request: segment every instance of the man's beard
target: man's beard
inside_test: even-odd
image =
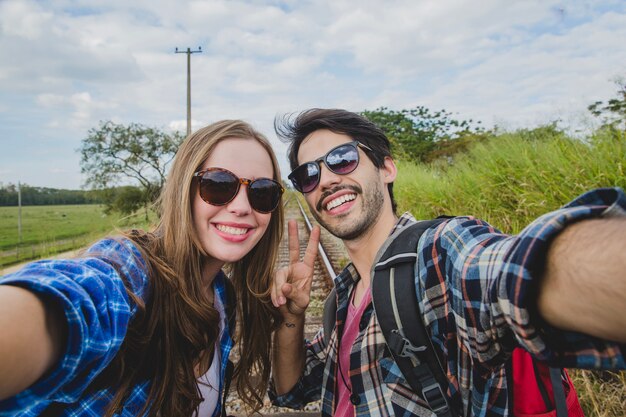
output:
[[[312,214],[319,223],[333,235],[343,240],[349,241],[357,239],[365,234],[374,225],[381,213],[384,202],[384,195],[380,181],[372,181],[368,192],[364,193],[361,187],[355,186],[344,186],[335,188],[324,194],[320,197],[319,201],[323,201],[326,197],[342,189],[349,189],[363,198],[362,204],[363,212],[356,218],[350,221],[347,220],[348,216],[356,216],[356,213],[347,213],[344,215],[338,215],[333,218],[338,224],[330,225],[323,220],[319,214],[324,210],[320,202],[315,206],[316,210],[311,210]]]

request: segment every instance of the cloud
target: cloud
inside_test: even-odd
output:
[[[168,0],[59,0],[51,3],[28,0],[0,0],[0,54],[5,58],[0,65],[0,140],[3,145],[11,138],[22,138],[24,145],[43,148],[54,142],[59,152],[73,154],[88,129],[107,119],[126,124],[132,122],[185,132],[186,124],[187,57],[173,50],[202,47],[203,52],[191,56],[192,114],[194,128],[225,118],[243,118],[273,138],[272,121],[275,115],[315,107],[340,107],[356,111],[384,106],[397,109],[421,106],[452,111],[462,118],[480,119],[487,125],[502,121],[515,126],[559,117],[568,120],[584,111],[586,104],[612,96],[612,76],[626,73],[626,4],[620,0],[592,1],[532,0],[521,2],[451,0],[446,2],[397,0],[381,1],[316,0],[304,2],[292,0],[220,0],[175,2]],[[280,152],[285,146],[275,141]]]
[[[117,107],[114,103],[93,100],[89,92],[82,92],[66,96],[55,94],[41,94],[36,97],[36,103],[43,108],[50,110],[50,114],[58,114],[60,113],[65,115],[63,119],[53,119],[48,123],[48,127],[63,129],[78,130],[92,128],[93,116],[103,110],[111,109]],[[69,117],[66,116],[69,112]]]

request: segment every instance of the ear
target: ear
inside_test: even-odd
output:
[[[387,155],[384,159],[384,165],[380,169],[381,174],[384,182],[388,184],[393,182],[397,175],[397,168],[392,158]]]

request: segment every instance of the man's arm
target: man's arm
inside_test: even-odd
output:
[[[438,333],[436,329],[457,328],[458,346],[465,346],[458,353],[460,359],[491,369],[501,365],[504,352],[509,352],[519,346],[554,366],[594,369],[626,369],[619,340],[624,340],[625,326],[618,324],[626,312],[625,269],[624,265],[625,247],[626,196],[620,189],[596,189],[580,196],[562,208],[543,215],[514,236],[503,234],[485,222],[471,217],[458,217],[450,220],[424,234],[418,247],[419,272],[416,277],[417,296],[423,306],[425,323],[439,343],[445,343],[446,333]],[[610,319],[604,319],[601,315],[610,315]]]
[[[545,272],[540,283],[538,302],[538,309],[543,318],[551,325],[560,329],[580,332],[608,340],[626,343],[626,218],[588,219],[570,225],[554,239],[548,252]]]
[[[64,351],[67,331],[67,324],[62,310],[45,303],[33,293],[23,288],[7,285],[0,285],[0,401],[8,398],[26,389],[52,368]]]

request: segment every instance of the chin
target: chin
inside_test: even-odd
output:
[[[237,254],[230,253],[226,254],[220,254],[216,257],[224,262],[229,263],[234,263],[239,261],[244,258],[243,257],[249,253],[248,251],[243,253]]]

